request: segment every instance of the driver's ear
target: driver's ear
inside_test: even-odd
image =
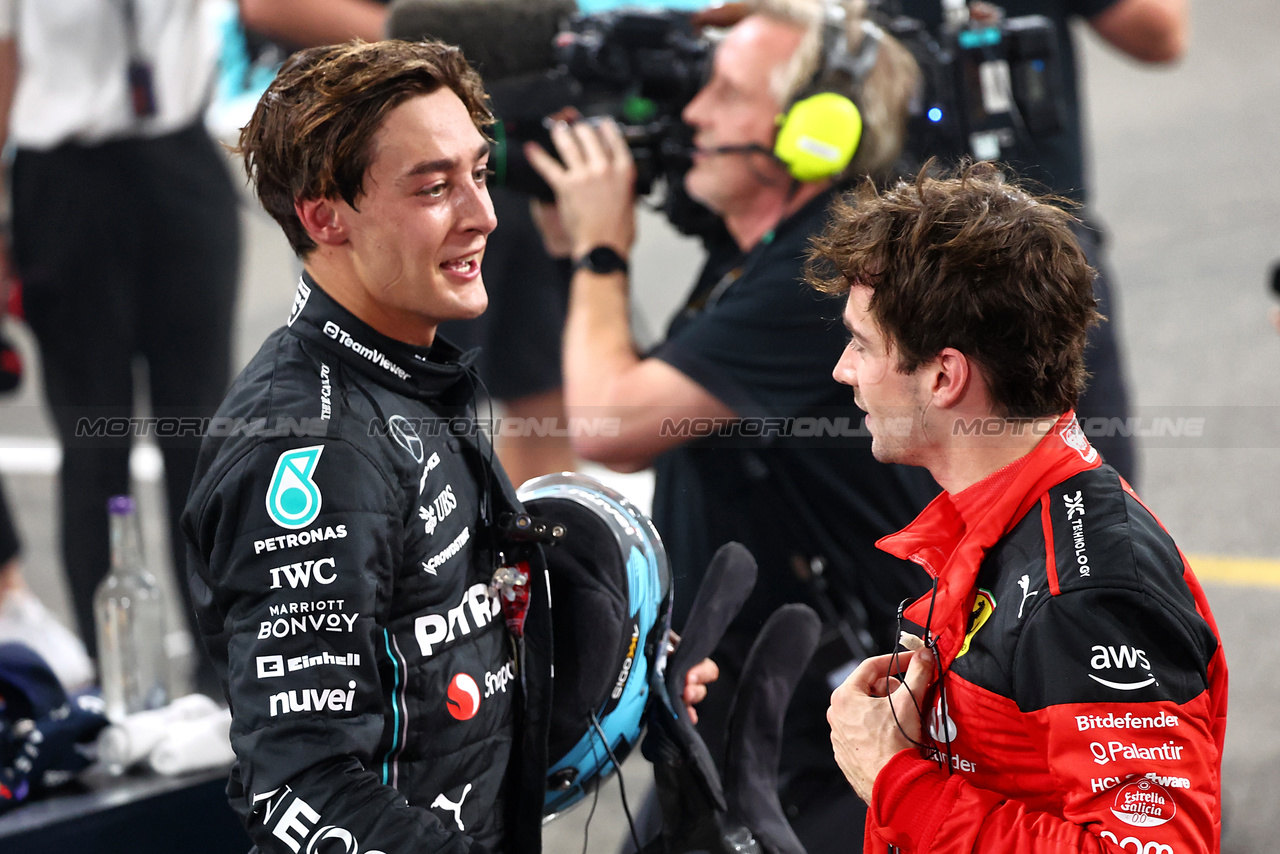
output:
[[[954,348],[944,348],[925,369],[931,374],[928,380],[929,386],[926,390],[931,396],[933,405],[940,409],[949,409],[958,405],[970,389],[970,385],[977,377],[976,371],[977,367],[968,356]]]
[[[322,198],[295,200],[295,212],[308,235],[319,245],[340,245],[346,242],[348,238],[345,221],[339,204],[331,199]]]

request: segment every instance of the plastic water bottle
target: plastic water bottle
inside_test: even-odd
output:
[[[168,659],[165,648],[165,600],[154,576],[146,569],[142,559],[140,525],[133,498],[125,494],[111,497],[108,503],[111,567],[96,591],[94,605],[102,692],[108,718],[117,722],[136,712],[163,707],[168,703]]]

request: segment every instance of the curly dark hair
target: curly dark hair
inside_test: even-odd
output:
[[[295,201],[339,197],[354,207],[363,190],[363,180],[371,158],[372,141],[388,113],[413,96],[431,94],[445,85],[459,96],[482,134],[494,121],[481,80],[458,48],[433,40],[415,42],[390,40],[371,43],[358,41],[303,50],[291,56],[259,101],[249,123],[242,129],[235,152],[243,155],[244,167],[263,207],[280,224],[296,254],[303,258],[316,247],[295,213]]]
[[[997,166],[986,162],[963,165],[956,172],[934,178],[932,161],[914,178],[880,190],[870,180],[835,204],[828,228],[812,242],[805,275],[812,287],[832,295],[846,294],[854,284],[871,287],[870,313],[895,350],[898,370],[911,373],[949,346],[962,352],[980,365],[992,396],[1007,418],[1031,419],[1060,414],[1075,406],[1086,380],[1083,356],[1088,329],[1102,319],[1092,289],[1094,275],[1073,232],[1074,217],[1061,207],[1071,203],[1055,197],[1035,197],[1007,178]]]

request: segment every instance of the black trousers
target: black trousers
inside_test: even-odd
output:
[[[45,392],[64,452],[59,488],[61,549],[79,631],[91,654],[97,656],[91,598],[109,566],[106,502],[110,495],[130,492],[129,453],[135,436],[149,431],[156,435],[164,458],[166,505],[173,564],[189,626],[192,620],[185,570],[185,546],[178,525],[193,475],[200,442],[199,429],[171,430],[162,420],[207,418],[215,412],[229,383],[231,326],[239,271],[240,233],[236,194],[225,159],[201,125],[155,139],[117,141],[91,146],[68,144],[49,151],[18,150],[13,167],[14,260],[23,282],[26,316],[39,344]],[[141,390],[148,394],[153,422],[132,421]],[[205,687],[212,670],[202,661],[196,686]],[[161,556],[149,555],[153,567],[163,565]]]

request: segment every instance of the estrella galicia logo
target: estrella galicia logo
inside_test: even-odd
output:
[[[319,514],[322,503],[322,496],[312,477],[323,449],[322,445],[283,452],[277,461],[266,497],[266,508],[271,519],[279,526],[290,529],[299,529],[310,525]]]

